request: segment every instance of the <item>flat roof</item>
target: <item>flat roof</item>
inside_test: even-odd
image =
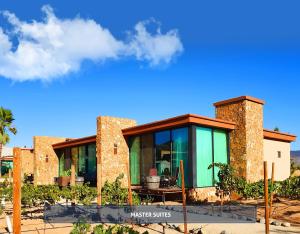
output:
[[[57,149],[69,147],[81,145],[85,144],[92,143],[96,142],[96,135],[92,135],[94,136],[83,137],[83,138],[72,139],[68,139],[65,141],[57,143],[52,145],[53,147],[53,149]]]
[[[264,129],[264,138],[267,139],[286,142],[291,142],[296,141],[297,136],[288,133],[284,133],[276,131],[275,131]]]
[[[251,101],[256,103],[264,105],[265,103],[265,101],[254,97],[248,96],[241,96],[239,97],[233,98],[221,101],[214,103],[215,108],[216,107],[225,105],[233,103],[238,102],[245,100]]]
[[[155,131],[162,130],[170,128],[177,127],[189,124],[195,124],[205,126],[225,129],[232,130],[235,128],[235,123],[232,122],[219,119],[211,118],[193,114],[186,114],[184,115],[153,122],[128,128],[122,130],[124,136],[136,135]]]

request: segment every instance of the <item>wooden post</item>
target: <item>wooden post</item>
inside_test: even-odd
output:
[[[75,185],[76,175],[76,170],[77,158],[76,158],[78,155],[78,149],[76,148],[72,148],[71,151],[71,174],[70,185],[73,186]]]
[[[20,158],[21,153],[21,149],[19,148],[14,148],[13,151],[13,233],[16,234],[20,234],[21,232],[21,156]]]
[[[187,221],[186,204],[186,197],[185,188],[184,173],[183,160],[180,160],[180,167],[181,177],[182,193],[183,208],[184,222],[184,233],[187,234]]]
[[[97,205],[100,207],[102,204],[102,195],[101,197],[102,190],[101,192],[102,188],[102,164],[101,155],[98,151],[97,156]]]
[[[272,166],[271,181],[271,185],[273,188],[274,181],[275,165],[274,161],[273,163],[272,161]],[[270,204],[269,213],[269,217],[273,216],[272,215],[272,210],[273,194],[273,190],[270,194]]]
[[[267,161],[264,161],[264,186],[265,202],[265,233],[268,234],[269,234],[269,209],[268,192],[268,180],[267,165]]]
[[[128,202],[131,207],[132,205],[132,194],[131,183],[131,179],[129,165],[128,165],[129,163],[126,164],[127,169],[128,179]]]

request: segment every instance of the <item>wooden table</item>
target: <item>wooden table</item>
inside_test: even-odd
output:
[[[142,196],[160,196],[162,199],[162,201],[165,205],[165,199],[166,195],[171,194],[181,194],[182,192],[181,188],[177,187],[170,187],[154,189],[149,189],[145,187],[139,186],[132,186],[132,190],[138,194]]]

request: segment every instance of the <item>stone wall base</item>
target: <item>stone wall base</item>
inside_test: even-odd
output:
[[[216,196],[216,191],[215,187],[207,187],[205,188],[196,188],[188,189],[187,192],[187,198],[192,201],[214,202],[218,200],[220,200],[218,196]]]

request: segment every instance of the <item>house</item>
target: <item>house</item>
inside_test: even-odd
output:
[[[2,146],[2,152],[0,156],[1,156],[1,171],[0,169],[1,175],[7,175],[10,169],[11,171],[13,164],[13,148],[8,147],[4,146]]]
[[[275,180],[284,180],[290,176],[290,143],[296,140],[296,136],[290,134],[267,130],[263,128],[263,113],[264,101],[250,96],[243,96],[214,103],[215,109],[215,119],[193,114],[188,114],[141,125],[137,125],[135,120],[103,116],[97,117],[96,135],[77,139],[36,136],[34,138],[33,148],[29,153],[23,150],[21,154],[31,154],[34,178],[35,184],[49,184],[54,183],[54,177],[61,175],[68,170],[72,170],[71,183],[75,183],[75,175],[82,176],[91,183],[100,187],[106,180],[112,181],[121,173],[125,174],[124,184],[126,185],[128,171],[130,171],[132,185],[137,185],[141,183],[151,168],[156,168],[158,175],[176,175],[179,165],[179,161],[183,160],[184,164],[186,183],[190,196],[196,199],[200,199],[214,195],[213,181],[217,178],[218,168],[207,169],[214,162],[231,163],[238,173],[249,181],[257,181],[263,178],[263,161],[268,161],[269,175],[271,171],[271,163],[275,162]]]

